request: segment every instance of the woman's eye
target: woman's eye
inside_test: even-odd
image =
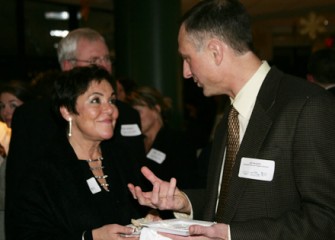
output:
[[[16,109],[17,108],[17,104],[11,104],[10,107],[12,109]]]
[[[95,98],[91,100],[91,103],[100,103],[100,99],[99,98]]]
[[[116,98],[112,98],[114,99],[110,99],[110,103],[112,104],[116,104]]]

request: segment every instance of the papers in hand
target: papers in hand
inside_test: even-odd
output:
[[[203,221],[196,220],[180,219],[167,219],[169,220],[164,220],[146,223],[142,223],[141,226],[156,230],[158,232],[163,232],[178,235],[185,236],[189,236],[189,226],[194,225],[211,226],[215,223],[211,222]]]

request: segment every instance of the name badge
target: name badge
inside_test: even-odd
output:
[[[141,135],[141,131],[138,125],[136,124],[124,124],[122,125],[121,126],[121,135],[124,136],[129,137],[133,136],[137,136]]]
[[[161,151],[160,151],[156,149],[152,148],[149,152],[146,157],[154,161],[159,164],[161,164],[166,158],[166,154]]]
[[[93,194],[97,193],[101,191],[101,189],[99,185],[94,177],[92,177],[86,180],[89,188],[92,193]]]
[[[275,167],[275,163],[273,160],[269,160],[250,158],[242,158],[241,161],[238,177],[251,179],[265,181],[272,181],[274,174]]]

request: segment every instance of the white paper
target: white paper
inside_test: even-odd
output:
[[[159,234],[158,234],[156,230],[148,228],[143,228],[141,231],[141,232],[139,240],[170,240],[170,238],[163,236]]]
[[[186,219],[169,219],[167,220],[156,221],[152,222],[143,224],[141,225],[145,227],[141,230],[143,231],[146,227],[157,231],[158,232],[163,232],[178,235],[184,236],[188,236],[189,234],[189,227],[192,225],[210,226],[214,224],[213,222],[202,221]]]

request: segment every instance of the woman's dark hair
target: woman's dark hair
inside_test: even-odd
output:
[[[146,106],[151,109],[155,109],[156,105],[160,106],[161,111],[160,113],[164,122],[166,122],[168,118],[169,113],[172,108],[171,100],[168,98],[163,97],[163,95],[156,89],[151,87],[145,86],[141,87],[140,87],[133,91],[129,93],[129,94],[126,98],[126,102],[130,104],[132,106]]]
[[[111,75],[104,69],[97,66],[93,65],[88,67],[76,67],[71,70],[60,73],[54,84],[53,99],[53,104],[55,113],[60,117],[60,107],[65,107],[70,113],[78,114],[76,108],[76,104],[78,97],[86,92],[92,82],[96,82],[100,83],[101,81],[106,80],[115,88],[115,84],[112,80]]]
[[[0,87],[0,94],[4,93],[8,93],[12,94],[17,97],[17,98],[23,102],[26,102],[32,99],[33,96],[30,88],[28,83],[25,82],[21,80],[12,80],[8,82]]]

